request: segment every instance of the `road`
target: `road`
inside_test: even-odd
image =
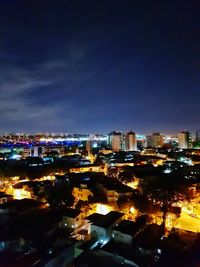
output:
[[[196,218],[191,216],[187,213],[183,211],[182,210],[181,215],[177,220],[175,224],[175,228],[177,228],[190,231],[195,232],[200,232],[200,218]]]

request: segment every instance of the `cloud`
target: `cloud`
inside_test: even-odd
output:
[[[26,129],[30,128],[31,131],[46,129],[50,129],[52,130],[56,128],[62,129],[73,124],[76,117],[75,113],[77,108],[76,101],[76,93],[80,84],[94,75],[93,71],[91,73],[86,70],[82,70],[86,56],[86,51],[79,46],[75,45],[72,45],[66,52],[62,51],[64,56],[56,58],[51,57],[47,60],[37,61],[33,67],[28,64],[21,66],[10,61],[0,64],[1,77],[0,78],[0,129],[3,131],[9,128],[10,130],[17,129]]]
[[[33,129],[37,124],[38,119],[44,120],[44,125],[46,119],[55,118],[58,107],[55,108],[53,105],[44,107],[41,103],[37,105],[33,105],[32,100],[28,96],[30,93],[34,95],[34,93],[38,87],[42,89],[43,88],[53,84],[53,80],[42,79],[42,77],[36,77],[35,72],[25,71],[23,69],[15,68],[14,66],[10,66],[10,68],[3,71],[3,67],[1,66],[2,74],[0,84],[0,91],[1,95],[0,100],[0,115],[1,128],[3,128],[4,122],[9,123],[11,127],[15,127],[23,122],[25,127],[27,122],[33,121],[32,122]]]

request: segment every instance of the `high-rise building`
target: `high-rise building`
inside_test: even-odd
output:
[[[45,152],[45,147],[39,146],[33,146],[32,148],[31,146],[30,152],[30,156],[37,157],[43,157]]]
[[[122,148],[122,133],[120,132],[114,132],[116,131],[112,132],[108,135],[108,143],[110,147],[113,151],[114,152],[119,152]]]
[[[178,140],[179,148],[182,149],[188,149],[192,147],[192,142],[191,133],[187,131],[183,131],[183,132],[178,133]]]
[[[124,134],[124,138],[123,139],[124,143],[123,150],[128,151],[136,151],[137,149],[137,143],[136,134],[133,132],[128,132]]]
[[[89,138],[86,142],[86,150],[89,157],[91,154],[91,142],[92,142]]]
[[[22,153],[22,157],[23,159],[30,156],[31,154],[31,148],[29,147],[24,147]]]
[[[147,147],[152,147],[156,148],[164,146],[163,145],[163,135],[159,133],[154,133],[151,135],[147,136]]]
[[[198,143],[200,142],[200,130],[198,130],[197,129],[196,134],[195,142]]]

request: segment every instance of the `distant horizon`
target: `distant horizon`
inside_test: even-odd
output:
[[[129,132],[133,132],[137,135],[150,135],[154,133],[160,133],[160,134],[168,136],[169,135],[171,136],[176,135],[179,133],[187,131],[191,133],[193,135],[199,130],[191,131],[187,129],[186,129],[175,132],[171,132],[157,131],[156,130],[151,132],[142,132],[131,130],[124,130],[114,129],[107,132],[77,132],[59,131],[37,131],[33,132],[23,131],[7,131],[1,132],[0,130],[0,135],[7,134],[17,134],[32,135],[43,134],[47,134],[62,135],[60,134],[69,135],[108,135],[109,133],[116,132],[126,133]]]

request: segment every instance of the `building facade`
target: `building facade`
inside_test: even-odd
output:
[[[147,136],[147,147],[151,147],[158,148],[163,146],[163,135],[160,133],[154,133],[151,135]]]
[[[108,137],[108,143],[113,152],[119,152],[122,148],[122,133],[120,132],[113,132],[109,134]]]
[[[124,134],[124,149],[122,150],[129,151],[136,151],[137,149],[137,143],[136,134],[133,132],[128,132]]]
[[[183,131],[183,132],[178,133],[178,144],[180,149],[188,149],[192,147],[192,142],[191,133],[187,131]]]

